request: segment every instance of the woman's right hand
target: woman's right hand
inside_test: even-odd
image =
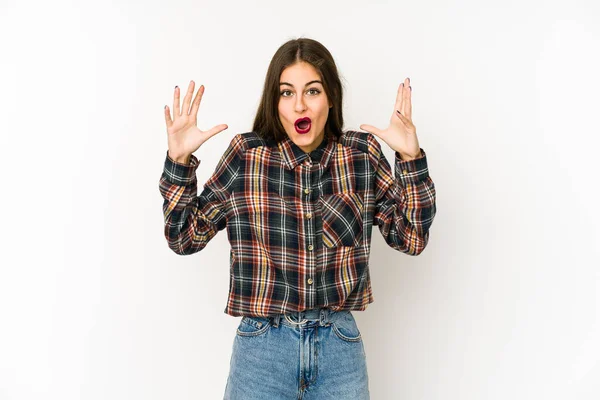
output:
[[[226,124],[218,125],[207,131],[201,131],[197,126],[197,115],[204,90],[203,84],[199,88],[190,109],[190,104],[194,91],[195,81],[191,80],[187,92],[184,98],[182,107],[180,110],[180,91],[179,87],[175,87],[174,93],[173,110],[173,120],[171,117],[169,107],[165,105],[165,116],[168,138],[168,154],[174,161],[185,164],[189,164],[190,156],[194,152],[208,139],[218,133],[228,128]]]

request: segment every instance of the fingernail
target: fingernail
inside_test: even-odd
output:
[[[409,88],[412,92],[412,87],[410,86],[409,87]]]
[[[179,86],[175,86],[175,89],[179,88],[177,87]]]
[[[165,111],[167,107],[167,106],[166,104],[164,107]]]

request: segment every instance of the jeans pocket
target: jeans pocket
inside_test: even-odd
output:
[[[266,317],[243,316],[238,327],[236,332],[238,336],[250,337],[255,336],[259,336],[264,334],[268,331],[271,326],[271,320]]]
[[[348,313],[337,318],[332,324],[332,328],[336,336],[343,340],[347,342],[358,342],[362,340],[361,334],[359,330],[358,326],[352,314],[349,311]]]

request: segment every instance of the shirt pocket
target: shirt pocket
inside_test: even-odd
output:
[[[320,201],[321,205],[322,228],[323,232],[322,236],[324,245],[329,248],[341,246],[360,246],[362,241],[363,229],[363,211],[364,203],[362,194],[358,192],[345,192],[337,194],[323,196]]]
[[[283,198],[273,193],[261,192],[246,195],[236,194],[234,201],[234,211],[235,221],[231,224],[233,228],[237,228],[238,232],[232,236],[237,239],[250,240],[261,246],[261,250],[270,252],[275,251],[279,252],[291,249],[297,249],[299,241],[298,224],[297,217],[291,205],[286,202]]]

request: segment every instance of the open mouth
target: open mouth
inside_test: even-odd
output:
[[[297,132],[301,134],[306,133],[310,130],[311,126],[311,119],[307,117],[305,117],[299,119],[295,121],[295,128]]]

